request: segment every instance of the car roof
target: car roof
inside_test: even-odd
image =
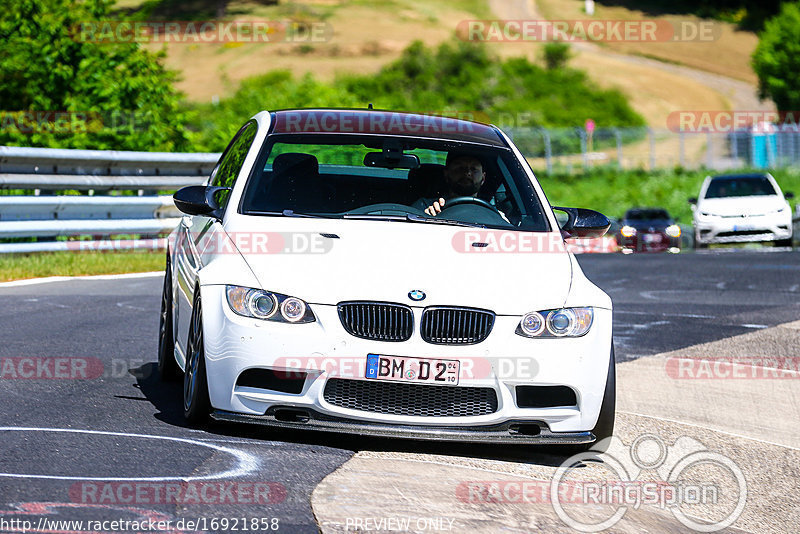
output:
[[[669,212],[665,208],[657,207],[638,207],[634,208],[631,208],[626,211],[624,217],[641,214],[652,214],[655,212],[663,213],[667,215],[667,218],[670,218]]]
[[[711,177],[712,181],[715,180],[723,180],[746,179],[759,179],[768,178],[767,174],[761,173],[746,173],[742,174],[733,174],[719,175]]]
[[[369,109],[291,109],[272,112],[271,134],[309,134],[313,133],[379,135],[428,138],[459,142],[467,142],[507,148],[506,144],[496,127],[478,122],[437,115],[420,114]]]

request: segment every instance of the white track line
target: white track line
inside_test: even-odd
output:
[[[159,276],[163,276],[163,271],[158,271],[154,272],[130,273],[117,274],[95,275],[67,276],[55,276],[18,280],[0,283],[0,288],[7,287],[25,286],[30,285],[65,281],[76,280],[107,280],[128,279],[143,278]]]
[[[151,439],[184,443],[208,448],[231,455],[237,460],[237,464],[234,468],[221,472],[196,476],[142,477],[88,477],[10,473],[0,473],[0,477],[38,479],[89,481],[157,482],[178,480],[182,481],[223,479],[239,477],[252,472],[258,468],[259,462],[256,457],[243,451],[210,443],[202,442],[194,439],[141,434],[100,431],[95,430],[53,428],[24,427],[0,427],[0,431],[71,433]]]

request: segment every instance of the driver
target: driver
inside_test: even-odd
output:
[[[444,171],[444,184],[445,190],[442,197],[437,200],[422,198],[415,202],[414,207],[424,209],[425,213],[431,216],[436,216],[441,212],[448,199],[467,196],[475,197],[486,179],[486,174],[480,161],[477,157],[466,154],[452,152],[448,154]]]

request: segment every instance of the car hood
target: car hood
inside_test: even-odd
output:
[[[634,228],[638,230],[645,230],[650,228],[654,228],[656,230],[663,230],[674,223],[672,221],[661,219],[656,220],[641,220],[623,221],[623,225],[629,226]]]
[[[225,229],[252,270],[263,289],[299,297],[310,303],[331,304],[352,300],[387,301],[421,306],[438,305],[458,305],[489,309],[500,315],[520,315],[533,310],[556,308],[563,305],[569,293],[573,274],[569,256],[558,233],[532,233],[477,229],[456,226],[411,222],[240,216],[225,223]],[[253,236],[260,236],[262,243],[265,237],[276,246],[264,248],[252,245]],[[418,303],[408,298],[411,290],[421,290],[427,297]],[[486,247],[470,246],[476,241],[488,243]]]
[[[702,199],[698,202],[697,209],[701,211],[715,215],[728,216],[743,215],[758,215],[773,212],[786,206],[786,202],[782,196],[776,195],[762,196],[733,197]]]

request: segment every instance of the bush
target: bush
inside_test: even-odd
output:
[[[318,82],[310,74],[298,80],[283,70],[245,80],[235,94],[216,105],[197,105],[192,108],[189,121],[194,150],[222,150],[227,141],[245,120],[260,110],[315,106],[332,107],[366,107],[369,102],[381,109],[440,114],[474,119],[509,127],[582,127],[589,117],[601,127],[644,125],[644,121],[629,105],[625,96],[617,90],[603,90],[596,88],[582,71],[566,68],[547,70],[521,57],[504,60],[490,54],[485,44],[459,41],[453,44],[445,43],[434,49],[417,42],[411,44],[397,60],[387,65],[376,74],[339,76],[333,83]]]
[[[557,42],[550,42],[545,45],[543,49],[543,56],[546,66],[549,70],[564,68],[570,57],[570,48],[568,44]]]

